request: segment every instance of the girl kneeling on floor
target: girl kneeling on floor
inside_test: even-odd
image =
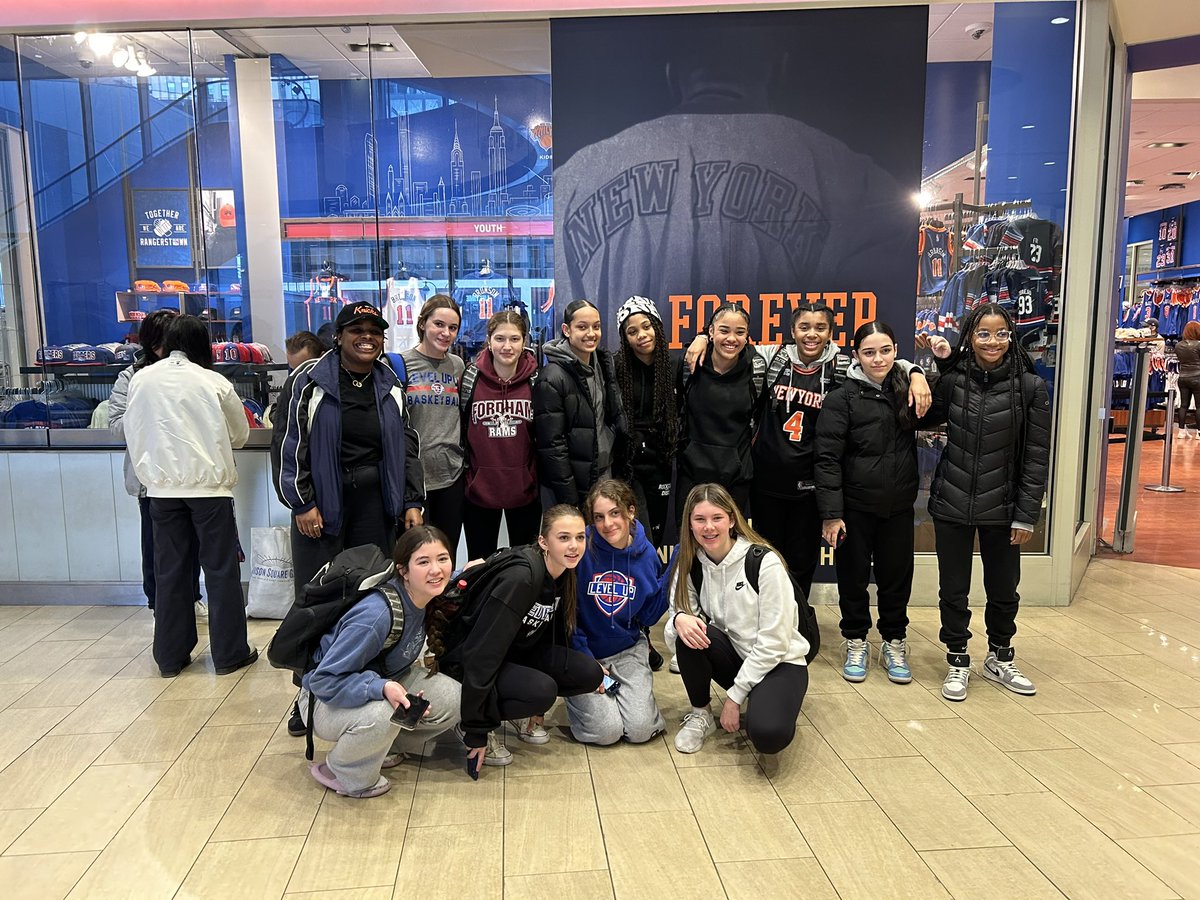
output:
[[[799,633],[799,609],[786,567],[776,551],[749,526],[728,491],[717,484],[701,484],[690,490],[683,508],[680,545],[673,570],[672,606],[678,664],[692,709],[684,718],[674,743],[678,752],[694,754],[717,728],[709,707],[712,681],[725,688],[727,696],[719,716],[721,726],[732,734],[744,725],[751,744],[761,753],[778,753],[790,744],[808,684],[806,659],[809,644]],[[757,544],[768,548],[760,567],[757,593],[751,586],[744,567],[748,552]],[[701,578],[693,578],[693,562],[698,561]]]
[[[344,796],[363,799],[386,793],[391,786],[380,770],[400,764],[406,754],[420,755],[425,743],[458,723],[460,685],[447,675],[432,674],[417,662],[426,639],[425,614],[429,602],[442,593],[453,570],[447,537],[438,528],[417,525],[403,534],[393,550],[398,575],[388,585],[391,591],[377,590],[357,602],[320,641],[313,670],[304,675],[299,707],[306,718],[309,710],[309,691],[314,696],[313,731],[320,739],[336,742],[324,762],[312,764],[310,771],[316,781]],[[391,719],[397,707],[409,708],[409,694],[421,695],[431,706],[413,730],[403,731]],[[385,653],[385,645],[396,627],[401,628],[400,636]]]
[[[585,523],[577,507],[559,503],[543,515],[541,531],[530,560],[518,560],[497,572],[485,600],[471,613],[465,610],[452,620],[430,622],[429,649],[438,659],[439,668],[461,682],[461,726],[468,753],[468,768],[477,776],[481,765],[508,765],[513,758],[501,739],[503,721],[512,720],[522,741],[539,744],[549,741],[542,718],[558,696],[571,697],[599,690],[604,673],[593,657],[572,648],[568,644],[577,616],[575,571],[586,545]]]
[[[596,659],[615,683],[601,691],[568,698],[566,704],[572,735],[580,742],[607,745],[625,739],[632,743],[644,743],[666,728],[653,695],[653,675],[649,660],[649,642],[642,630],[656,624],[667,608],[666,587],[658,555],[637,518],[638,509],[633,489],[627,483],[607,478],[593,486],[584,505],[592,524],[588,528],[587,546],[578,568],[578,624],[571,638],[572,646]]]

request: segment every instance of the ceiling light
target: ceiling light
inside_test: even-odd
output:
[[[85,31],[81,31],[74,33],[74,40],[77,45],[83,43],[88,37],[88,33]]]
[[[1130,179],[1126,180],[1125,184],[1127,188],[1129,187],[1140,186],[1144,184],[1144,180],[1140,179]]]
[[[1149,149],[1163,149],[1180,148],[1188,145],[1186,142],[1161,141],[1163,142],[1155,142],[1145,145]]]
[[[1027,130],[1034,129],[1036,126],[1033,124],[1026,124],[1021,126],[1022,130]]]
[[[1055,161],[1046,161],[1042,164],[1045,166],[1051,166],[1055,165]]]
[[[928,205],[932,202],[932,195],[927,191],[923,190],[913,194],[912,199],[914,203],[918,208],[922,208]]]
[[[113,52],[112,61],[113,66],[117,68],[123,68],[129,56],[129,51],[125,48],[119,48]]]
[[[131,72],[135,72],[141,66],[134,49],[131,45],[127,47],[127,58],[125,62],[124,68]]]
[[[92,33],[88,38],[88,43],[93,52],[100,56],[104,56],[111,52],[116,42],[116,36],[109,34]]]
[[[1007,180],[1017,180],[1018,176],[1007,176]]]
[[[1058,16],[1060,17],[1051,18],[1050,23],[1054,25],[1060,25],[1069,23],[1070,19],[1067,17]]]
[[[1182,190],[1186,189],[1186,184],[1175,182],[1173,183],[1165,183],[1159,187],[1159,191],[1165,191]]]
[[[367,43],[349,43],[347,46],[349,50],[356,53],[371,52],[395,52],[397,48],[390,42],[375,42]]]

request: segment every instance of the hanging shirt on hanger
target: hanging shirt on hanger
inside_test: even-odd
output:
[[[919,258],[918,287],[918,295],[929,296],[943,291],[949,274],[952,246],[952,238],[948,229],[924,223],[919,230],[918,254]]]
[[[419,341],[416,329],[416,320],[424,301],[421,281],[416,276],[405,278],[389,277],[386,282],[387,293],[383,316],[389,325],[385,338],[387,352],[394,352],[398,353],[416,346]]]
[[[480,346],[486,341],[487,323],[491,316],[505,308],[514,305],[517,300],[517,294],[512,288],[507,274],[492,270],[489,274],[475,273],[467,279],[475,285],[454,288],[453,298],[459,306],[462,318],[458,339],[468,347]]]

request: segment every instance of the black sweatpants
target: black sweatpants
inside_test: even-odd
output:
[[[1007,525],[972,525],[952,523],[934,519],[940,585],[939,602],[941,625],[939,637],[952,655],[966,654],[968,642],[971,638],[969,601],[975,536],[978,531],[986,597],[985,622],[989,647],[1009,647],[1016,632],[1015,622],[1020,600],[1017,590],[1020,579],[1020,546],[1011,544],[1011,527]]]
[[[388,559],[392,558],[396,536],[396,519],[387,514],[384,504],[381,480],[377,466],[365,466],[343,473],[342,502],[343,510],[341,531],[336,535],[323,534],[317,538],[309,538],[298,531],[293,517],[291,531],[291,539],[296,597],[300,596],[304,586],[328,563],[344,549],[371,544],[377,546]]]
[[[424,524],[435,526],[446,534],[450,542],[449,548],[453,565],[457,566],[456,558],[459,541],[463,530],[464,508],[465,472],[462,472],[451,485],[441,489],[427,491],[424,506]]]
[[[596,660],[586,653],[562,646],[553,646],[540,654],[523,657],[519,661],[507,660],[500,666],[495,685],[501,720],[507,720],[543,715],[553,704],[557,696],[570,697],[594,692],[601,684],[603,672]]]
[[[154,569],[155,561],[152,518],[150,512],[150,498],[141,495],[138,499],[139,505],[143,587],[149,609],[155,609],[156,583]],[[198,603],[201,599],[200,580],[201,570],[197,553],[193,551],[192,556],[195,590],[194,598]]]
[[[811,597],[811,589],[822,546],[822,518],[817,509],[815,491],[807,491],[794,498],[786,498],[767,494],[752,488],[751,501],[754,528],[782,554],[789,570],[807,597]]]
[[[463,510],[463,529],[465,533],[469,559],[485,558],[498,549],[500,525],[502,514],[506,522],[510,546],[514,547],[533,543],[538,536],[542,511],[541,502],[537,499],[524,506],[503,510],[479,506],[464,497]]]
[[[672,478],[669,470],[658,473],[647,473],[640,477],[635,477],[631,482],[637,502],[638,517],[652,545],[656,548],[663,545],[666,534],[671,497]],[[682,511],[682,500],[678,505]]]
[[[780,663],[749,692],[743,726],[751,743],[761,753],[777,753],[787,747],[794,738],[797,719],[807,690],[809,677],[806,665]],[[744,661],[727,634],[710,623],[706,632],[711,644],[703,650],[692,649],[680,638],[676,643],[677,662],[692,707],[707,707],[711,699],[711,681],[726,689],[732,686]]]
[[[197,552],[204,574],[208,598],[210,646],[214,666],[218,668],[233,666],[246,660],[250,654],[238,556],[238,543],[232,498],[216,497],[190,498],[155,498],[149,500],[154,532],[156,593],[153,656],[161,670],[177,669],[186,664],[197,642],[193,554]]]
[[[868,590],[873,564],[877,594],[879,633],[885,641],[905,639],[908,621],[907,608],[911,593],[914,568],[914,532],[913,509],[908,509],[887,518],[849,509],[842,515],[847,529],[845,539],[835,554],[841,616],[840,630],[845,639],[864,639],[872,626]]]

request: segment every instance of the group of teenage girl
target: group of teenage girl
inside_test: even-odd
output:
[[[336,348],[293,372],[278,405],[275,460],[278,493],[298,522],[319,504],[312,482],[341,473],[343,490],[354,491],[357,477],[339,464],[350,428],[352,449],[368,442],[376,451],[378,546],[393,553],[404,612],[389,611],[381,593],[358,603],[324,639],[292,719],[314,702],[313,732],[335,745],[312,776],[343,795],[368,798],[388,790],[384,769],[451,728],[468,748],[468,773],[513,761],[503,739],[505,721],[529,744],[549,741],[544,715],[563,696],[571,736],[584,743],[645,742],[667,728],[653,695],[653,672],[663,661],[649,642],[649,629],[663,620],[671,670],[680,674],[690,705],[673,739],[677,752],[696,753],[716,730],[743,731],[761,754],[779,753],[791,742],[809,679],[793,583],[809,593],[824,541],[835,547],[845,679],[863,682],[873,661],[868,583],[877,582],[879,666],[895,684],[912,681],[905,636],[913,573],[914,508],[918,491],[916,431],[945,423],[947,442],[929,493],[940,573],[941,640],[948,650],[943,696],[964,701],[971,671],[968,593],[976,538],[984,570],[987,651],[981,674],[1021,695],[1036,691],[1013,657],[1021,552],[1041,514],[1049,452],[1049,397],[1002,306],[985,304],[966,316],[957,348],[938,337],[919,342],[937,359],[937,379],[899,359],[893,330],[879,321],[859,327],[845,356],[832,341],[835,316],[824,305],[802,304],[793,311],[790,340],[767,359],[749,343],[749,315],[736,303],[720,306],[682,360],[673,360],[655,303],[633,296],[618,310],[619,347],[603,348],[600,310],[584,299],[566,306],[561,337],[546,345],[543,366],[527,347],[528,323],[514,310],[491,317],[486,348],[467,365],[450,353],[462,316],[451,298],[437,294],[418,318],[419,345],[395,362],[382,355],[383,318],[339,316]],[[482,607],[466,622],[449,618],[442,595],[458,567],[455,554],[464,525],[470,566],[497,550],[502,515],[513,546],[530,544],[528,558],[499,572]],[[375,377],[375,405],[408,407],[400,430],[381,414],[370,428],[342,413],[339,429],[313,427],[322,405],[339,408],[338,386],[361,387]],[[339,530],[294,528],[294,550],[320,549],[323,561],[348,545]],[[409,705],[409,693],[429,699],[430,709],[411,732],[390,723],[394,711]],[[747,559],[766,547],[756,579],[747,578]],[[326,359],[325,391],[305,386]],[[334,466],[313,460],[318,433]],[[712,683],[725,690],[721,707],[712,707]],[[666,566],[656,548],[677,543]]]

